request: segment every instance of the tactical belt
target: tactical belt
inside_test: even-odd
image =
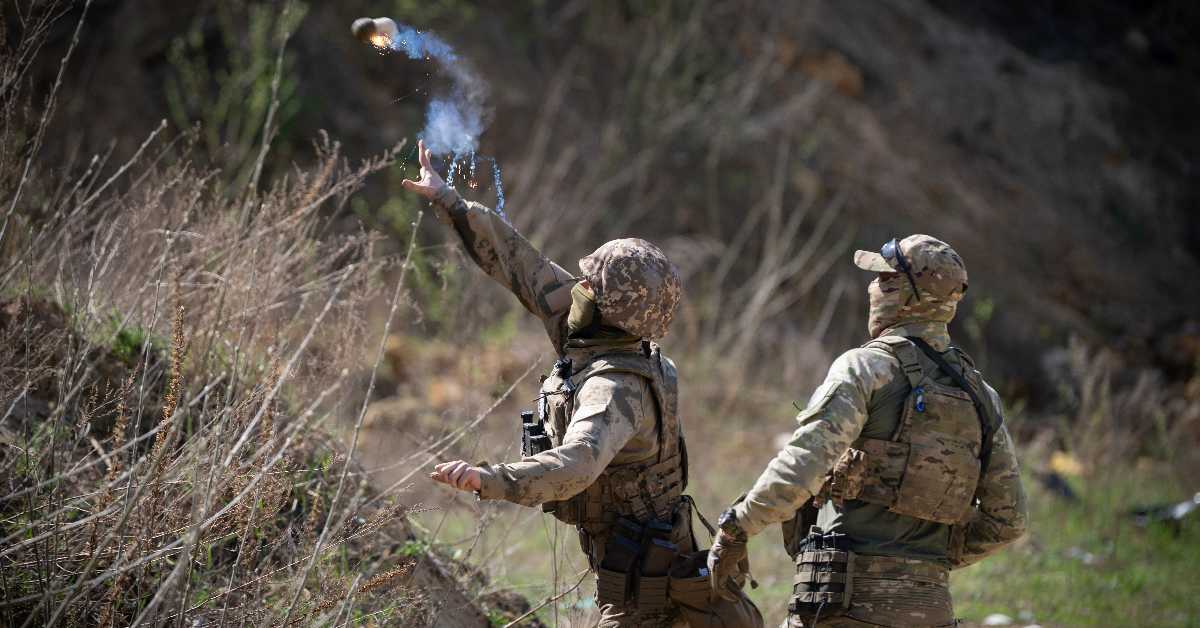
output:
[[[878,556],[856,555],[854,566],[855,570],[855,576],[859,578],[900,579],[928,584],[949,586],[949,572],[948,568],[933,562],[916,559],[886,556]]]
[[[811,550],[802,552],[796,556],[797,569],[793,582],[793,595],[788,607],[790,613],[811,620],[817,616],[829,618],[846,613],[854,598],[855,582],[864,583],[881,580],[894,580],[943,587],[949,587],[949,571],[946,567],[927,561],[899,557],[863,555],[841,550]]]

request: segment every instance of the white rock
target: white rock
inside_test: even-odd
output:
[[[1006,615],[997,613],[986,616],[982,623],[986,626],[1007,626],[1013,624],[1013,619]]]

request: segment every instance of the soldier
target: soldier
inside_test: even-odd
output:
[[[542,255],[503,218],[480,204],[464,201],[434,170],[422,141],[419,150],[422,168],[420,181],[404,181],[403,186],[432,201],[440,220],[451,227],[479,268],[514,293],[523,306],[541,320],[559,357],[550,376],[544,379],[538,402],[538,424],[547,432],[552,448],[528,451],[520,462],[490,465],[459,460],[437,464],[430,477],[463,491],[475,491],[480,499],[498,499],[542,508],[564,522],[578,527],[581,546],[597,576],[597,601],[602,613],[601,626],[669,626],[682,621],[670,587],[669,570],[696,547],[691,528],[691,499],[682,494],[687,484],[685,443],[677,414],[676,367],[651,340],[666,334],[682,292],[676,269],[655,245],[640,239],[622,239],[609,242],[578,262],[582,276],[578,279]],[[752,617],[723,625],[761,625],[761,617],[739,588],[710,613],[715,617]],[[707,578],[695,573],[704,594],[708,598]]]
[[[1000,399],[961,350],[951,345],[947,327],[967,287],[967,274],[961,258],[949,245],[925,234],[885,243],[880,253],[857,251],[854,264],[879,275],[868,286],[870,343],[840,355],[797,419],[800,426],[747,493],[719,518],[720,531],[708,558],[714,587],[737,571],[736,563],[745,555],[747,539],[773,522],[784,522],[784,542],[797,567],[787,626],[955,626],[947,572],[976,562],[1019,538],[1026,528],[1027,510],[1011,440],[1002,420]]]

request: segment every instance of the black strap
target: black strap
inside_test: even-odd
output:
[[[918,337],[906,337],[937,365],[941,371],[947,375],[961,388],[969,395],[975,407],[981,426],[982,440],[980,452],[980,478],[986,474],[990,461],[994,434],[999,429],[999,425],[992,425],[987,412],[974,387],[967,380],[960,370],[955,369],[932,347],[925,341]]]

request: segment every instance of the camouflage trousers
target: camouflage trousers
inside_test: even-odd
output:
[[[949,574],[946,568],[929,562],[911,559],[858,555],[854,561],[849,609],[842,609],[839,605],[825,610],[815,617],[791,615],[783,624],[783,628],[848,628],[884,626],[902,628],[939,628],[956,626],[949,588]]]

